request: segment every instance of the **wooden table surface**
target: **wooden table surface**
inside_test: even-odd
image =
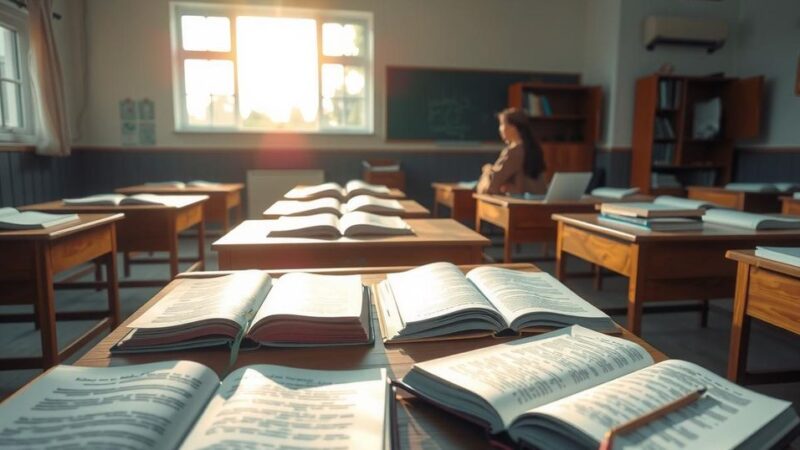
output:
[[[271,222],[267,220],[247,220],[211,245],[219,254],[219,268],[224,269],[258,268],[263,269],[316,267],[414,265],[437,261],[448,261],[458,264],[472,264],[481,262],[482,249],[491,243],[488,239],[451,219],[406,219],[407,224],[415,231],[414,235],[327,239],[280,237],[267,237]]]
[[[63,224],[43,229],[17,230],[0,230],[0,241],[5,240],[15,241],[20,240],[54,240],[78,233],[96,226],[118,221],[123,219],[124,215],[119,213],[115,214],[85,214],[81,213],[78,220],[73,222]]]
[[[126,205],[67,205],[61,200],[57,200],[41,203],[22,206],[17,209],[22,210],[28,210],[50,212],[100,213],[128,212],[129,211],[146,211],[172,209],[180,209],[209,200],[207,195],[163,195],[163,200],[168,204]]]
[[[780,212],[780,204],[779,197],[787,194],[778,192],[753,192],[730,190],[723,187],[697,186],[688,186],[688,198],[715,203],[721,206],[749,212],[760,213],[775,213]]]
[[[747,361],[751,319],[755,318],[784,330],[800,335],[800,267],[787,264],[756,256],[754,250],[734,250],[727,252],[727,258],[738,262],[737,281],[731,331],[731,340],[729,350],[728,379],[741,384],[752,383],[795,382],[800,380],[800,357],[795,362],[795,370],[752,373],[747,372]]]
[[[155,185],[142,184],[124,187],[115,189],[115,192],[127,195],[145,193],[179,195],[190,194],[200,194],[207,195],[211,193],[224,192],[233,192],[240,191],[245,188],[243,183],[216,183],[218,184],[203,186],[186,186],[182,188],[173,186]]]
[[[443,205],[450,209],[450,217],[462,223],[473,224],[475,219],[476,201],[472,195],[475,191],[474,187],[465,187],[457,183],[435,182],[431,185],[434,191],[434,205],[433,216],[438,218],[438,209],[439,205]]]
[[[792,196],[784,196],[780,198],[782,204],[782,208],[781,210],[782,214],[800,216],[800,199],[797,199]]]
[[[223,375],[229,370],[252,364],[276,364],[309,369],[340,370],[384,367],[391,378],[402,378],[415,363],[509,341],[516,338],[486,338],[384,345],[378,335],[373,346],[328,348],[275,348],[241,352],[232,368],[228,366],[229,351],[220,349],[186,351],[171,353],[153,353],[137,355],[111,356],[108,350],[127,333],[126,325],[149,309],[180,282],[180,278],[169,285],[130,317],[117,329],[74,364],[81,366],[101,367],[180,359],[200,362],[214,369],[218,374]],[[398,406],[398,420],[401,448],[451,448],[468,449],[486,448],[488,443],[482,430],[471,424],[441,411],[421,401],[402,394]],[[373,284],[385,278],[385,273],[407,270],[412,267],[384,267],[362,276],[364,284]],[[639,338],[620,328],[623,337],[641,345],[659,362],[667,357]],[[501,266],[528,271],[539,271],[535,266],[528,264],[515,264]],[[324,270],[324,274],[351,274],[360,269]],[[380,334],[377,317],[373,315],[373,327]],[[465,271],[474,266],[463,266]],[[203,276],[199,273],[188,276]]]
[[[709,299],[730,298],[734,293],[736,270],[735,264],[725,258],[726,250],[738,248],[752,248],[758,245],[800,245],[800,231],[783,230],[769,231],[757,231],[705,223],[702,231],[654,232],[621,226],[613,226],[599,222],[597,214],[554,214],[553,219],[558,222],[558,237],[556,251],[556,271],[559,279],[566,279],[566,255],[573,255],[629,278],[628,301],[628,329],[638,335],[641,331],[641,320],[644,301],[702,300],[701,324],[706,324]]]
[[[413,218],[426,218],[430,217],[430,211],[422,205],[414,200],[404,199],[398,200],[404,211],[398,214],[394,213],[388,214],[380,214],[382,215],[397,216],[408,219]],[[271,220],[278,219],[281,215],[273,214],[268,214],[269,207],[262,214],[262,219]]]

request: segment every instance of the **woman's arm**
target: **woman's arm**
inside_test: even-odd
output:
[[[478,185],[476,189],[478,193],[502,193],[501,187],[512,179],[517,174],[523,170],[524,151],[520,146],[515,146],[504,150],[493,165],[484,165],[484,169]]]

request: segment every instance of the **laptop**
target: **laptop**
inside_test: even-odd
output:
[[[545,195],[536,195],[526,194],[515,196],[515,197],[533,200],[541,200],[545,202],[570,201],[576,201],[582,198],[591,180],[592,176],[592,172],[556,172],[553,177]]]

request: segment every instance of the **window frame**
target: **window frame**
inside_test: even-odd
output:
[[[17,66],[19,74],[19,81],[0,77],[0,80],[18,82],[20,87],[20,118],[22,122],[22,127],[4,127],[0,120],[0,142],[9,143],[33,143],[35,136],[35,119],[31,81],[31,73],[28,56],[29,52],[29,33],[26,12],[3,4],[0,8],[0,25],[16,33],[16,48]],[[2,103],[3,92],[0,93],[0,108],[3,108]]]
[[[304,134],[319,135],[374,135],[374,104],[375,100],[373,13],[363,11],[311,9],[257,5],[235,5],[204,3],[180,2],[172,1],[170,5],[170,24],[173,77],[172,78],[174,131],[178,133]],[[318,77],[317,128],[313,130],[301,129],[273,129],[243,127],[239,108],[240,96],[238,82],[238,67],[236,59],[236,17],[243,15],[278,17],[307,18],[316,20],[317,36],[317,67]],[[185,59],[228,60],[233,63],[235,124],[230,126],[189,125],[186,104],[184,63]],[[363,66],[365,75],[365,127],[347,127],[327,128],[322,125],[322,65],[328,63]],[[181,18],[185,15],[228,17],[230,25],[230,51],[226,52],[183,50],[181,43],[182,35]],[[322,40],[322,25],[327,22],[341,22],[361,24],[365,29],[365,55],[356,57],[323,55]]]

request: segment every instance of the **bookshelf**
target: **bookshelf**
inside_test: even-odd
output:
[[[536,136],[540,141],[547,169],[545,177],[549,180],[555,172],[593,171],[595,147],[599,138],[600,130],[602,91],[600,87],[571,84],[556,84],[520,82],[509,85],[509,106],[523,109],[528,112]]]
[[[685,195],[685,185],[722,185],[731,181],[734,147],[737,140],[757,137],[760,132],[761,102],[764,81],[762,76],[743,79],[724,77],[706,77],[663,75],[656,74],[641,78],[636,82],[633,128],[631,186],[639,187],[642,194],[661,195]],[[703,127],[703,122],[712,126]],[[713,131],[716,122],[718,131]]]

